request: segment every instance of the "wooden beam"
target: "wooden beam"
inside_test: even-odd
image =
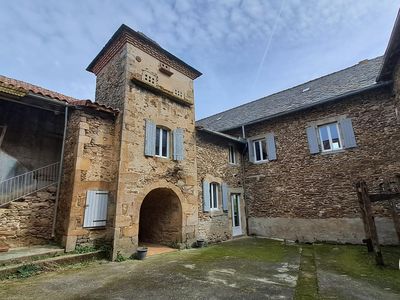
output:
[[[400,193],[398,192],[384,192],[386,193],[369,194],[370,200],[371,202],[388,201],[386,200],[400,199]]]

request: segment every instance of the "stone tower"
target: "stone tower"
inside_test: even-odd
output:
[[[155,42],[141,33],[122,25],[88,67],[87,70],[97,75],[96,88],[96,102],[121,110],[116,125],[116,136],[115,140],[117,171],[113,195],[115,199],[115,210],[113,256],[118,254],[129,255],[135,252],[139,243],[155,243],[168,244],[191,243],[196,239],[198,219],[196,158],[193,80],[202,74],[162,48]]]

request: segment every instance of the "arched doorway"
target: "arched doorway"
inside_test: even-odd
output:
[[[148,193],[144,199],[140,208],[139,225],[139,243],[149,243],[169,245],[182,242],[182,210],[179,198],[171,189],[165,188],[157,188]]]

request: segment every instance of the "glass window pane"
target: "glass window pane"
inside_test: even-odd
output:
[[[168,136],[168,131],[166,130],[162,130],[162,156],[167,157],[167,152]]]
[[[267,158],[267,148],[266,141],[264,138],[262,141],[261,139],[262,151],[262,160],[266,160]]]
[[[160,155],[160,128],[156,128],[156,144],[155,153],[156,155]]]
[[[256,161],[260,161],[261,159],[260,143],[260,141],[256,141],[254,142],[255,150],[255,159]]]
[[[217,208],[218,206],[218,188],[217,190],[218,185],[216,184],[214,184],[214,208]]]
[[[339,149],[341,148],[337,123],[333,123],[335,124],[330,124],[329,127],[332,140],[332,147],[334,150]]]
[[[327,126],[321,126],[320,128],[319,126],[320,135],[323,149],[326,150],[327,150],[331,149],[329,141],[328,128]]]

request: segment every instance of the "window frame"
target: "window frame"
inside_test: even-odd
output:
[[[344,149],[343,146],[343,142],[342,140],[340,127],[338,121],[333,121],[335,122],[332,122],[321,124],[317,126],[320,149],[321,153],[327,153],[331,152],[340,151]],[[340,147],[335,149],[333,147],[333,142],[330,125],[334,125],[333,124],[336,126]],[[324,149],[323,139],[322,137],[321,128],[323,128],[326,127],[327,129],[328,138],[330,149]]]
[[[219,194],[220,184],[216,182],[212,182],[209,184],[210,200],[210,211],[215,211],[219,210]],[[215,199],[214,196],[214,190],[215,192]]]
[[[256,139],[252,140],[252,141],[254,160],[255,163],[259,163],[268,162],[268,157],[266,139],[264,138],[258,138],[260,139]],[[257,154],[256,147],[256,143],[259,143],[259,148],[261,160],[257,160]],[[266,157],[264,158],[262,146],[262,141],[266,142],[265,143],[265,147]]]
[[[229,164],[233,165],[237,165],[236,152],[236,147],[234,145],[230,144],[229,146],[228,155],[228,160]]]
[[[154,148],[155,146],[155,157],[164,158],[168,159],[169,157],[170,159],[170,147],[171,131],[168,129],[164,127],[158,126],[156,126],[156,130],[155,143]],[[163,146],[163,132],[167,133],[166,148],[167,152],[165,157],[162,152]],[[159,129],[160,133],[158,142],[159,144],[157,148],[157,132]]]

